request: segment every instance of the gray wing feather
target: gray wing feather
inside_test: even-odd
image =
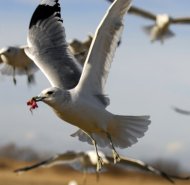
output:
[[[121,36],[123,28],[123,17],[125,13],[126,13],[130,6],[130,0],[119,0],[114,2],[110,8],[101,22],[97,29],[88,53],[83,70],[81,78],[77,87],[80,93],[88,93],[96,95],[100,94],[104,94],[103,90],[107,79],[108,74],[114,54]]]
[[[27,55],[31,58],[44,74],[50,82],[52,86],[55,86],[63,88],[68,89],[75,87],[79,80],[81,73],[81,67],[76,61],[73,56],[69,52],[67,44],[65,40],[65,31],[63,27],[61,18],[60,17],[60,9],[58,1],[53,2],[47,0],[42,2],[42,4],[38,6],[32,17],[29,30],[28,37],[28,43],[29,47],[25,51]]]

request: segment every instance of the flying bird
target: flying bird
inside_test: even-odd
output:
[[[34,74],[38,69],[38,68],[30,58],[25,54],[24,49],[28,46],[8,46],[10,47],[5,47],[0,50],[0,73],[3,75],[9,75],[13,77],[13,81],[15,85],[16,83],[16,75],[26,75],[27,77],[27,81],[29,85],[34,83],[35,81]]]
[[[36,109],[35,102],[41,101],[49,105],[61,119],[80,128],[71,136],[78,137],[80,141],[87,142],[94,145],[98,160],[97,167],[98,172],[101,168],[103,161],[99,154],[97,146],[104,147],[108,147],[112,149],[115,164],[120,159],[115,147],[122,148],[126,148],[134,144],[142,137],[147,130],[150,123],[149,116],[126,116],[113,114],[105,109],[109,104],[109,99],[104,92],[104,88],[114,54],[121,36],[124,25],[123,18],[130,6],[131,0],[117,0],[111,5],[98,27],[94,36],[81,75],[81,70],[73,56],[68,50],[64,28],[62,23],[59,0],[43,0],[34,12],[29,26],[28,41],[28,48],[25,49],[26,54],[31,58],[44,74],[47,78],[52,86],[44,90],[37,96],[33,98],[27,103]]]
[[[88,36],[87,40],[83,41],[77,40],[79,39],[74,39],[70,42],[69,43],[69,49],[70,49],[72,54],[74,55],[78,62],[82,65],[84,65],[84,63],[86,59],[90,46],[92,42],[93,36],[89,35]]]
[[[88,35],[88,39],[84,41],[81,41],[77,39],[73,39],[70,43],[69,41],[69,48],[71,52],[80,64],[83,66],[85,62],[88,52],[90,48],[91,42],[92,44],[93,37],[92,35]],[[118,47],[121,43],[121,38],[118,43]]]
[[[36,169],[41,168],[48,168],[59,165],[68,165],[74,169],[84,173],[84,181],[86,181],[86,173],[92,173],[96,172],[97,158],[95,151],[78,152],[70,151],[65,153],[56,155],[46,160],[41,161],[29,166],[27,166],[14,170],[15,173],[22,173]],[[143,161],[131,158],[119,156],[121,157],[120,165],[116,167],[123,167],[121,168],[130,167],[135,167],[140,169],[162,177],[171,182],[174,183],[174,179],[188,180],[190,178],[188,177],[180,177],[169,175],[168,174],[157,169],[143,162]],[[104,155],[104,153],[100,151],[99,152],[99,153],[103,160],[105,165],[104,164],[104,169],[107,171],[114,166],[115,167],[114,163],[112,161],[112,157]],[[99,177],[100,176],[97,176],[97,181]]]
[[[172,37],[176,35],[169,29],[170,25],[185,24],[190,24],[190,17],[173,17],[167,14],[155,14],[153,13],[142,9],[134,6],[131,6],[131,7],[128,12],[135,15],[140,16],[153,21],[155,23],[152,25],[143,27],[145,32],[149,35],[150,35],[151,42],[158,40],[162,43],[164,42],[164,40]],[[106,1],[113,2],[113,0],[112,0],[108,0]]]

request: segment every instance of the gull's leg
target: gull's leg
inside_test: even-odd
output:
[[[27,80],[28,84],[36,83],[35,82],[34,74],[33,76],[32,74],[27,76]]]
[[[87,173],[85,167],[83,170],[83,178],[82,182],[84,182],[81,184],[86,185],[87,179]]]
[[[108,133],[106,133],[108,138],[110,142],[111,148],[112,146],[112,152],[114,160],[114,164],[115,164],[120,161],[120,157],[115,148],[112,141],[111,135]]]
[[[15,86],[16,84],[15,71],[15,65],[13,68],[13,82]]]
[[[104,163],[102,159],[98,153],[98,150],[96,142],[93,137],[89,134],[85,132],[89,137],[91,140],[93,145],[94,145],[97,156],[97,167],[96,171],[99,172],[101,170],[103,163]]]
[[[101,170],[102,166],[104,163],[102,159],[98,153],[98,150],[96,142],[92,135],[91,135],[83,130],[84,133],[90,138],[93,145],[94,145],[97,157],[97,167],[96,171],[99,172]]]
[[[96,172],[96,182],[100,182],[99,181],[100,176],[98,172]]]
[[[101,169],[103,164],[103,160],[102,159],[98,153],[97,145],[95,140],[91,137],[93,145],[94,145],[97,156],[97,171],[98,173]]]
[[[29,74],[27,67],[25,68],[25,72],[27,76],[27,81],[28,85],[33,84],[31,83],[35,83],[35,79],[33,74]]]

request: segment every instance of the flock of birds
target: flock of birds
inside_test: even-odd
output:
[[[152,20],[154,24],[143,28],[150,36],[152,42],[158,40],[162,42],[167,38],[174,36],[174,33],[168,28],[172,24],[190,24],[190,17],[174,18],[166,14],[158,15],[152,13],[130,5],[132,0],[109,0],[111,4],[96,30],[94,35],[89,35],[87,40],[83,42],[76,39],[69,43],[67,43],[61,15],[61,8],[58,0],[42,0],[34,12],[30,21],[27,41],[27,45],[18,47],[12,46],[0,49],[0,63],[1,67],[0,72],[4,75],[11,75],[13,79],[14,84],[16,84],[16,75],[27,75],[27,81],[29,85],[35,82],[34,73],[39,70],[44,74],[52,86],[44,90],[38,95],[30,99],[27,105],[31,106],[31,110],[37,108],[37,102],[41,101],[50,106],[59,118],[79,128],[72,136],[77,137],[80,141],[95,145],[95,151],[77,153],[73,152],[62,154],[36,164],[16,170],[14,172],[21,172],[26,171],[40,167],[44,167],[62,163],[69,163],[79,161],[82,165],[82,171],[86,171],[88,167],[92,167],[96,166],[97,173],[103,168],[118,162],[139,167],[162,176],[171,182],[173,182],[172,178],[189,179],[180,177],[173,177],[150,166],[138,160],[123,157],[118,154],[116,148],[126,148],[136,143],[139,138],[143,137],[151,121],[148,115],[140,116],[134,116],[116,115],[105,109],[110,103],[109,99],[105,94],[104,90],[109,71],[115,52],[121,41],[121,37],[124,26],[124,17],[127,13],[137,15]],[[103,148],[108,146],[112,151],[112,157],[106,156],[98,149],[98,146]]]

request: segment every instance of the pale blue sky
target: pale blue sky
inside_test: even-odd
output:
[[[190,80],[189,76],[190,62],[190,25],[170,26],[177,36],[169,40],[162,45],[158,42],[151,44],[148,37],[142,31],[141,27],[144,25],[150,25],[152,22],[139,17],[129,15],[125,17],[125,29],[122,38],[122,44],[117,50],[109,76],[106,91],[111,100],[111,105],[107,108],[113,112],[119,114],[138,115],[147,114],[151,115],[152,123],[144,138],[140,139],[138,143],[131,148],[119,151],[121,153],[127,156],[136,157],[140,159],[169,158],[178,160],[184,164],[190,163],[189,152],[190,140],[189,136],[190,126],[190,117],[179,115],[171,110],[171,105],[176,105],[182,108],[190,109]],[[32,116],[26,105],[27,100],[49,86],[48,80],[39,72],[36,75],[37,82],[35,86],[28,88],[25,77],[18,78],[18,85],[15,87],[12,82],[12,78],[0,76],[0,88],[1,92],[0,101],[0,108],[1,112],[0,121],[0,145],[11,142],[15,142],[22,146],[32,146],[39,149],[52,150],[59,153],[68,150],[84,150],[93,149],[90,145],[82,143],[71,137],[70,136],[76,129],[58,119],[47,105],[40,103],[38,108]],[[68,41],[74,38],[85,39],[88,33],[93,33],[109,5],[105,0],[62,0],[61,3],[63,19]],[[34,10],[38,4],[39,0],[1,0],[0,13],[0,47],[11,45],[15,45],[26,44],[26,39],[29,21]],[[132,4],[157,13],[168,13],[174,16],[190,16],[190,0],[165,0],[164,3],[159,0],[137,0]]]

